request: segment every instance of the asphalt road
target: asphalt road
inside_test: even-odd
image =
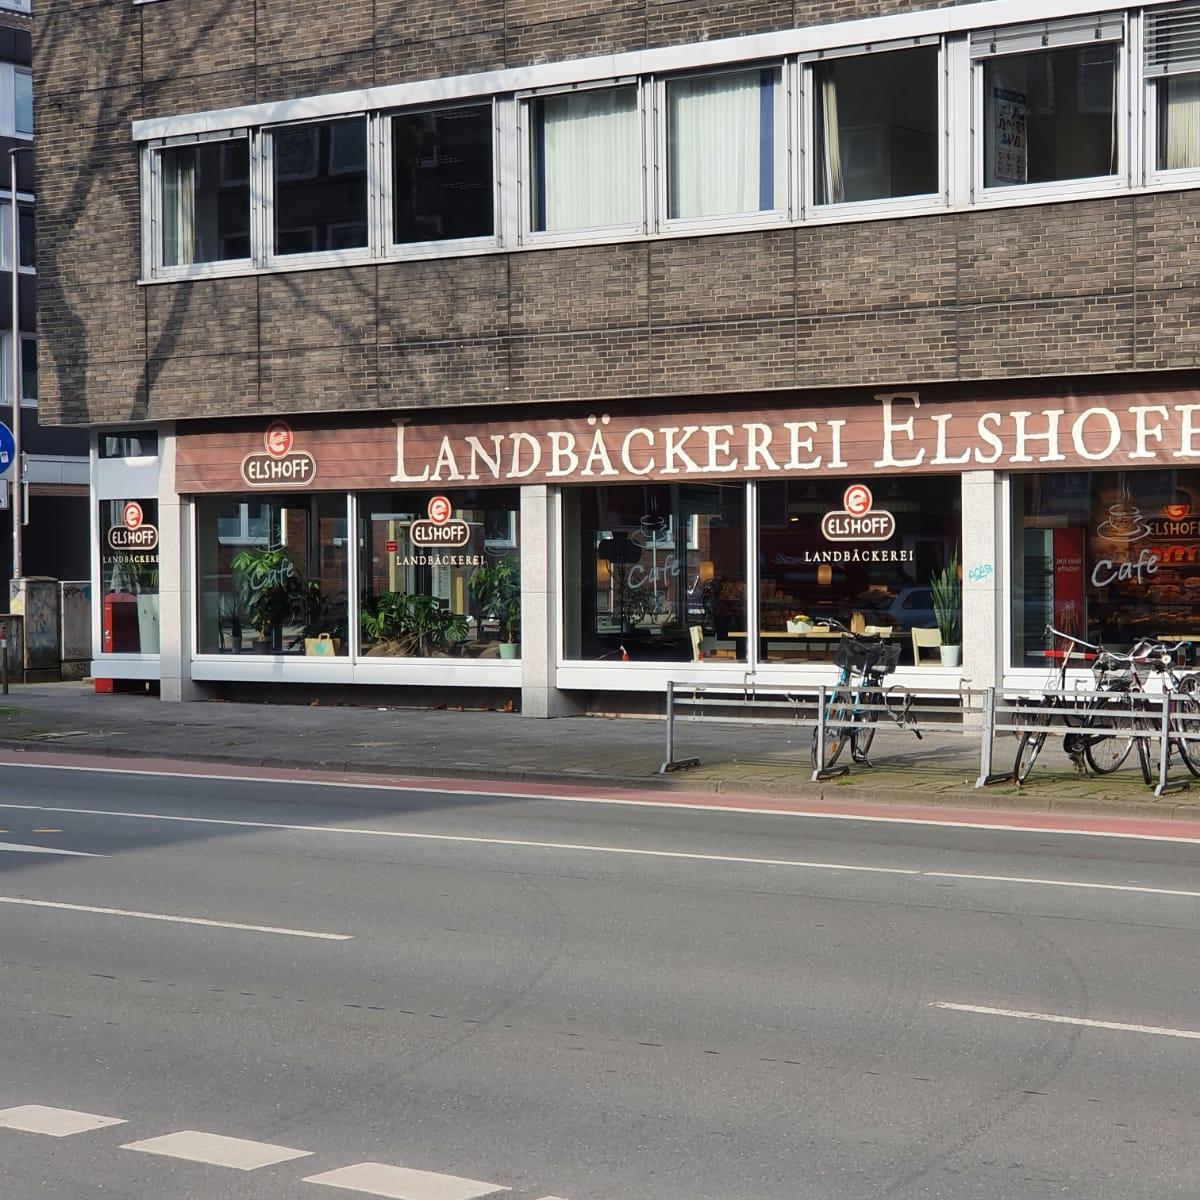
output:
[[[287,1200],[372,1194],[439,1200],[508,1193],[515,1200],[798,1200],[1196,1197],[1200,1170],[1200,845],[592,804],[4,767],[0,793],[0,1195],[6,1200]]]

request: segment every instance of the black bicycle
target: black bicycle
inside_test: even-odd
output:
[[[835,664],[839,669],[839,678],[825,709],[823,753],[820,728],[814,729],[812,755],[814,769],[830,768],[837,763],[848,741],[854,762],[869,764],[868,755],[875,736],[879,715],[885,714],[900,727],[908,726],[919,740],[922,735],[910,713],[913,696],[905,690],[884,685],[885,678],[895,670],[900,654],[900,644],[886,642],[876,635],[855,634],[839,622],[832,620],[828,624],[843,634],[835,650]]]

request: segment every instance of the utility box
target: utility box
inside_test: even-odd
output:
[[[24,650],[24,618],[14,614],[0,614],[0,641],[6,642],[10,674],[12,678],[19,681],[23,676]]]
[[[24,617],[24,660],[20,667],[23,671],[26,682],[56,680],[60,678],[60,601],[58,580],[47,577],[23,577],[10,581],[10,613]]]
[[[92,628],[91,602],[92,588],[90,581],[63,581],[59,583],[60,599],[61,643],[60,649],[61,667],[63,679],[83,679],[90,673]]]

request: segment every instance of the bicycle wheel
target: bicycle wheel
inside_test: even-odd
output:
[[[878,719],[881,714],[878,710],[862,713],[863,720],[868,723],[859,723],[851,730],[852,756],[857,761],[864,761],[867,757],[874,739]],[[860,697],[860,704],[869,708],[880,709],[883,703],[883,696],[876,692],[867,692]]]
[[[824,767],[829,768],[836,764],[852,731],[853,707],[847,702],[837,702],[829,706],[826,713],[824,733]],[[811,757],[814,770],[821,768],[820,754],[819,729],[814,729]]]
[[[1134,719],[1130,717],[1107,717],[1105,710],[1120,710],[1129,707],[1130,700],[1100,700],[1093,706],[1096,716],[1089,715],[1082,721],[1082,727],[1086,730],[1097,725],[1110,729],[1119,729],[1120,733],[1093,735],[1084,734],[1083,756],[1090,770],[1099,774],[1108,774],[1114,772],[1124,764],[1134,744]]]
[[[1178,733],[1185,736],[1174,738],[1174,745],[1186,768],[1193,777],[1200,778],[1200,740],[1189,740],[1193,738],[1200,738],[1200,704],[1192,693],[1180,696],[1176,702],[1172,719],[1172,727]]]
[[[1018,784],[1023,784],[1027,779],[1044,745],[1048,735],[1045,731],[1028,730],[1020,734],[1012,775],[1013,781]],[[1046,711],[1031,714],[1026,723],[1032,726],[1043,726],[1049,724],[1050,714]]]

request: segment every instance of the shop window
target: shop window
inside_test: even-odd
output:
[[[779,207],[780,182],[776,162],[781,126],[777,111],[781,80],[780,68],[776,67],[676,79],[666,83],[667,169],[667,214],[669,219],[699,219],[769,211]]]
[[[1153,92],[1152,104],[1155,124],[1154,165],[1159,171],[1194,170],[1200,168],[1200,4],[1193,3],[1146,11],[1145,19],[1144,52],[1144,72]]]
[[[870,480],[870,489],[844,480],[774,481],[760,483],[758,546],[759,575],[760,661],[768,663],[831,660],[839,637],[828,624],[831,618],[858,632],[876,632],[901,644],[901,663],[915,664],[917,652],[912,629],[945,630],[948,638],[961,633],[961,610],[942,611],[934,595],[935,585],[949,569],[955,577],[961,536],[961,486],[958,477],[911,477]],[[846,519],[854,515],[872,517],[865,527]]]
[[[1092,642],[1122,648],[1145,636],[1160,639],[1200,638],[1200,470],[1147,470],[1122,472],[1081,472],[1024,476],[1013,483],[1013,598],[1012,633],[1015,665],[1043,665],[1053,648],[1043,636],[1047,624]]]
[[[197,503],[197,643],[200,654],[343,656],[350,652],[347,624],[348,562],[346,503],[344,496],[247,495],[202,497]]]
[[[358,117],[286,127],[271,131],[270,142],[274,196],[274,254],[283,256],[328,251],[350,251],[368,246],[367,119]]]
[[[442,494],[407,492],[367,494],[359,497],[360,620],[362,653],[367,657],[444,658],[518,658],[521,629],[519,516],[519,490],[503,488]]]
[[[983,183],[988,188],[1048,183],[1112,176],[1118,172],[1118,115],[1119,45],[1111,41],[1096,45],[1059,47],[1044,51],[1000,56],[983,61]]]
[[[642,216],[641,177],[641,150],[637,86],[591,89],[537,98],[528,103],[531,168],[531,226],[534,231],[549,232],[607,228],[640,224]]]
[[[854,203],[936,193],[939,185],[938,122],[939,47],[935,45],[905,50],[835,59],[813,67],[816,162],[816,204]]]
[[[157,152],[162,201],[160,258],[163,267],[187,267],[195,264],[248,259],[250,255],[249,139],[241,138],[170,147]]]
[[[100,561],[100,588],[102,599],[102,653],[159,653],[159,586],[158,505],[156,499],[102,500],[99,505]]]
[[[400,244],[495,236],[494,199],[495,185],[492,105],[485,104],[395,115],[391,120],[393,171],[393,240]]]
[[[745,660],[746,651],[745,548],[745,488],[739,484],[647,484],[571,489],[566,492],[565,608],[566,658],[575,660],[650,661]]]

